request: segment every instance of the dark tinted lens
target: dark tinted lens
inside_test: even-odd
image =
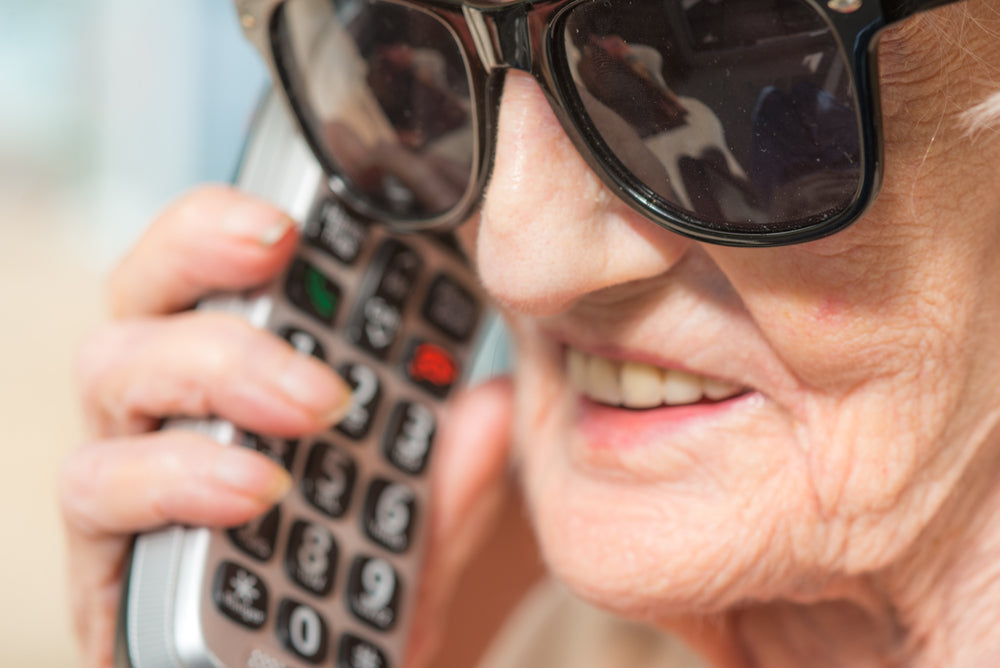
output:
[[[827,22],[806,0],[629,0],[592,0],[573,7],[564,22],[563,42],[584,118],[581,122],[597,131],[619,164],[666,206],[691,214],[715,228],[745,231],[779,231],[812,225],[843,211],[855,198],[861,178],[860,134],[850,69]]]
[[[364,203],[397,218],[429,218],[446,212],[458,202],[470,184],[474,143],[472,112],[466,63],[451,33],[441,22],[422,12],[386,2],[367,0],[290,0],[283,5],[277,41],[311,131],[332,166]]]

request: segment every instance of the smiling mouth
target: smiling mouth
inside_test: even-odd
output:
[[[598,403],[632,409],[649,409],[664,406],[683,406],[707,402],[723,401],[745,393],[747,388],[733,383],[674,369],[667,369],[640,362],[622,362],[586,353],[568,346],[565,358],[568,378],[572,387],[583,396]]]

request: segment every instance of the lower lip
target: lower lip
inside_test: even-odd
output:
[[[581,398],[578,403],[578,426],[589,448],[594,450],[617,451],[631,450],[661,443],[665,437],[676,436],[679,432],[707,426],[725,416],[738,406],[757,396],[753,391],[723,401],[635,410],[601,404],[586,398]]]

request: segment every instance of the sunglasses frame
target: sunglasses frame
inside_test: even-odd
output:
[[[877,194],[883,172],[876,49],[879,30],[914,14],[961,0],[829,0],[827,5],[814,0],[804,0],[826,19],[847,58],[859,117],[862,162],[859,186],[850,204],[836,215],[793,229],[743,231],[714,227],[699,218],[660,204],[663,199],[629,173],[588,123],[576,119],[587,118],[575,94],[560,82],[571,82],[571,75],[555,44],[562,38],[561,24],[573,6],[593,0],[532,0],[500,4],[478,0],[382,0],[431,14],[449,28],[461,49],[469,75],[473,136],[473,171],[465,192],[447,212],[436,216],[405,220],[370,205],[356,194],[327,155],[314,131],[309,108],[300,98],[298,76],[280,44],[278,9],[287,0],[234,0],[246,37],[265,61],[274,82],[280,83],[280,97],[292,112],[308,144],[328,176],[329,188],[359,214],[381,221],[396,232],[451,228],[467,220],[478,206],[491,174],[504,72],[508,69],[525,70],[538,82],[558,120],[590,168],[633,209],[660,226],[687,237],[712,244],[745,247],[770,247],[807,242],[833,234],[859,219]]]

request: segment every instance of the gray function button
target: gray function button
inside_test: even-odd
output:
[[[424,318],[442,332],[458,341],[467,341],[474,331],[479,317],[479,309],[478,302],[470,291],[466,289],[456,280],[445,274],[439,274],[433,280],[426,296],[422,310]]]
[[[279,603],[276,628],[279,639],[284,647],[299,657],[312,663],[319,663],[323,661],[328,651],[329,635],[327,624],[316,610],[306,604],[289,599],[284,599]]]
[[[213,596],[216,606],[225,616],[242,625],[254,629],[262,627],[267,618],[268,600],[268,591],[261,578],[251,570],[229,561],[224,561],[217,567],[213,589]]]
[[[409,247],[395,240],[386,240],[376,251],[346,330],[347,336],[351,341],[377,358],[385,359],[397,338],[406,304],[413,291],[423,264],[421,258]]]
[[[332,589],[336,572],[338,553],[337,544],[331,532],[317,524],[303,520],[294,522],[290,534],[285,559],[286,572],[293,581],[317,596],[326,596]]]
[[[337,431],[355,440],[360,440],[368,434],[381,396],[381,385],[378,376],[372,368],[366,365],[358,363],[347,363],[338,368],[338,373],[346,380],[353,390],[351,406],[348,413],[336,426]]]
[[[381,631],[387,631],[396,624],[401,592],[401,587],[397,573],[388,562],[380,558],[359,556],[353,562],[348,581],[347,603],[350,610],[359,620]]]
[[[372,643],[350,634],[344,634],[341,639],[337,655],[336,668],[390,668],[390,664],[383,651],[377,646]]]
[[[267,513],[241,526],[230,529],[226,532],[234,544],[246,554],[258,560],[263,561],[270,559],[274,552],[276,539],[280,520],[280,508],[276,506]]]
[[[363,527],[366,535],[375,542],[389,550],[398,553],[406,551],[410,545],[417,518],[416,494],[407,485],[381,478],[374,478],[371,483],[366,494],[363,512]]]
[[[404,472],[413,475],[421,473],[427,466],[436,430],[436,422],[433,412],[426,406],[420,403],[404,401],[397,404],[394,408],[384,433],[383,452],[387,460]]]
[[[357,466],[351,457],[335,446],[319,440],[313,446],[308,457],[301,484],[302,493],[308,502],[314,507],[332,518],[340,518],[348,509],[357,473]]]
[[[333,199],[325,199],[318,205],[308,219],[304,228],[304,236],[308,243],[347,265],[352,264],[360,254],[369,233],[368,226],[352,216]]]

